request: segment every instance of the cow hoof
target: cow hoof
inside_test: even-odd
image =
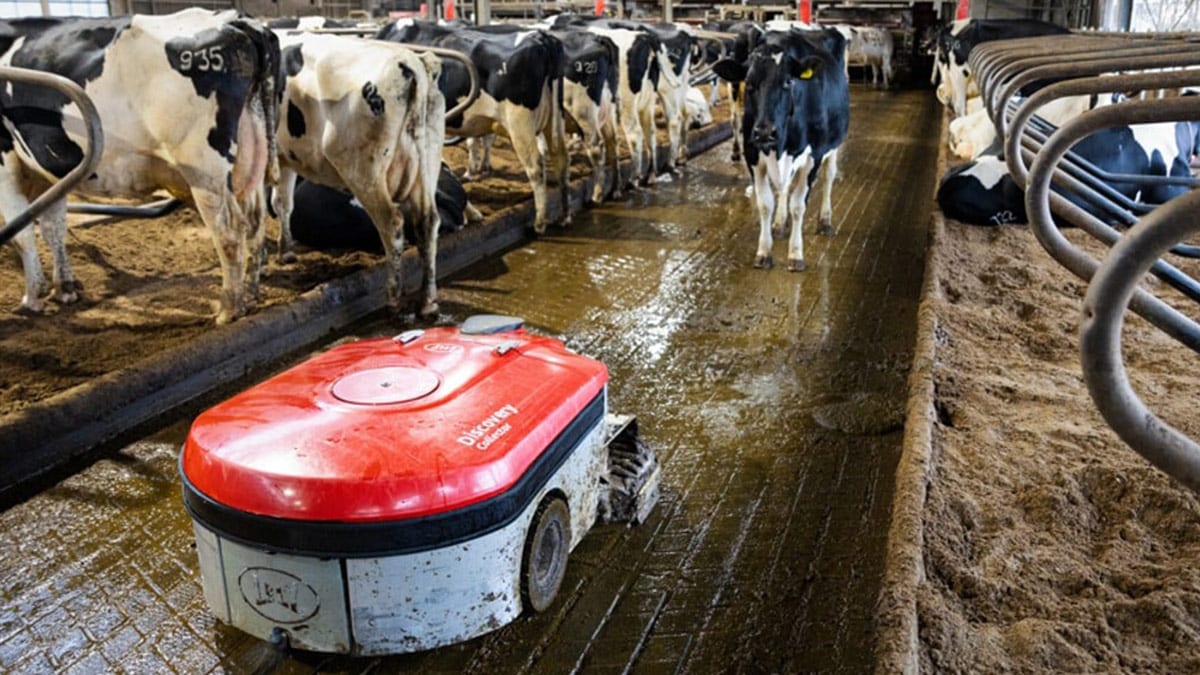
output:
[[[769,255],[764,256],[758,256],[755,258],[754,267],[760,269],[771,269],[773,266],[773,257]]]
[[[42,308],[38,307],[37,308],[22,304],[16,307],[11,311],[16,315],[28,317],[37,317],[43,314]]]
[[[788,266],[789,271],[794,272],[800,272],[806,270],[806,265],[802,259],[789,259]]]
[[[537,223],[535,222],[533,226],[533,233],[539,236],[545,234],[546,228],[546,223]]]
[[[624,194],[623,190],[619,188],[614,188],[609,197],[614,200],[619,200],[624,198]]]
[[[818,225],[817,231],[819,235],[830,236],[834,235],[834,230],[831,221],[826,219],[821,219]]]
[[[80,294],[73,289],[69,290],[65,288],[63,290],[55,294],[51,297],[52,301],[62,305],[66,305],[76,303],[80,298]]]
[[[280,263],[284,265],[288,265],[296,263],[298,259],[297,255],[292,251],[281,252],[279,257]]]
[[[439,306],[436,301],[432,301],[423,305],[417,315],[422,319],[428,319],[435,318],[439,311]]]
[[[735,151],[731,153],[731,161],[736,162],[740,162],[742,159],[740,152]]]

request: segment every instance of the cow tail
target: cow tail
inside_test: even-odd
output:
[[[266,129],[267,153],[268,151],[265,179],[268,184],[278,183],[279,175],[277,133],[279,118],[279,103],[282,98],[285,82],[281,69],[281,57],[278,38],[274,33],[253,20],[238,20],[237,24],[254,45],[258,56],[258,61],[251,94],[260,110]]]

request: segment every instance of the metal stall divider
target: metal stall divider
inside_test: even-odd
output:
[[[1168,253],[1183,257],[1200,257],[1200,247],[1183,243],[1200,232],[1200,192],[1191,191],[1159,205],[1143,203],[1121,194],[1109,184],[1115,182],[1144,186],[1200,186],[1195,176],[1142,176],[1104,171],[1070,151],[1077,142],[1098,131],[1118,126],[1172,122],[1200,122],[1200,96],[1163,96],[1166,91],[1200,86],[1200,37],[1195,34],[1089,34],[1030,38],[979,45],[969,57],[985,106],[1003,144],[1006,164],[1015,182],[1024,189],[1028,216],[1037,240],[1055,260],[1089,284],[1083,304],[1080,344],[1083,371],[1090,395],[1107,423],[1129,446],[1171,476],[1200,493],[1200,444],[1154,415],[1131,388],[1119,347],[1124,315],[1127,307],[1188,348],[1200,353],[1200,324],[1138,284],[1146,273],[1153,274],[1188,299],[1200,304],[1200,282],[1161,258]],[[1038,110],[1056,100],[1083,95],[1092,97],[1093,108],[1056,128],[1035,115]],[[1111,248],[1101,261],[1063,237],[1052,219],[1055,215]],[[1113,100],[1111,105],[1094,106],[1103,95],[1155,91],[1145,100]],[[1089,211],[1051,189],[1052,185],[1089,204]],[[1018,92],[1037,82],[1041,88],[1024,98]],[[1124,234],[1106,220],[1128,229]]]

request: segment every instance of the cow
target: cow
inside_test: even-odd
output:
[[[393,43],[342,36],[303,33],[280,36],[283,70],[286,81],[277,136],[282,174],[272,203],[281,222],[279,254],[284,263],[295,258],[291,250],[292,201],[297,175],[329,186],[348,188],[363,206],[379,231],[388,265],[387,300],[393,310],[399,309],[403,288],[404,223],[410,223],[420,235],[415,238],[422,257],[424,282],[417,312],[423,317],[437,313],[436,264],[438,216],[435,197],[444,133],[445,100],[435,84],[441,72],[441,60],[431,54],[420,55]]]
[[[112,18],[22,19],[0,22],[0,65],[35,69],[63,75],[82,86],[97,108],[104,133],[104,150],[96,170],[75,189],[87,196],[144,198],[160,189],[195,207],[212,234],[222,272],[222,288],[216,322],[221,325],[245,315],[257,297],[264,247],[264,180],[274,180],[278,171],[275,143],[280,48],[272,32],[232,11],[216,12],[193,8],[164,16],[129,16]],[[13,219],[33,198],[82,161],[80,112],[64,95],[46,88],[11,82],[0,90],[0,210],[6,219]],[[51,248],[54,261],[53,298],[65,304],[77,300],[80,287],[68,263],[65,248],[65,200],[60,200],[39,218],[39,229]],[[26,288],[19,310],[29,313],[43,312],[43,279],[33,228],[25,228],[14,240],[24,265]]]
[[[618,48],[619,73],[618,118],[632,159],[632,171],[625,186],[634,188],[639,182],[645,186],[656,181],[657,136],[654,124],[654,107],[661,75],[661,44],[656,35],[630,22],[617,22],[573,15],[558,15],[550,23],[555,29],[579,28],[610,39]]]
[[[1150,176],[1191,176],[1190,160],[1200,154],[1200,122],[1171,122],[1106,128],[1089,135],[1073,146],[1072,153],[1103,171],[1111,173]],[[938,185],[937,200],[945,215],[969,224],[990,225],[1027,222],[1023,191],[1008,174],[1004,161],[995,155],[982,155],[973,161],[950,169]],[[1142,185],[1131,183],[1113,183],[1108,186],[1127,199],[1151,205],[1161,204],[1187,191],[1189,187],[1178,185]],[[1107,222],[1113,221],[1112,217],[1081,197],[1053,187],[1069,200]]]
[[[835,30],[807,31],[768,32],[744,64],[727,58],[714,67],[725,80],[746,82],[745,112],[741,132],[760,218],[760,233],[754,266],[767,269],[773,265],[772,235],[784,236],[789,230],[788,261],[790,271],[802,271],[805,267],[801,232],[807,197],[819,169],[825,173],[818,232],[832,235],[831,187],[836,176],[838,150],[849,128],[849,95],[845,64],[845,37]]]
[[[279,17],[271,19],[266,22],[267,27],[274,31],[283,31],[287,30],[298,31],[307,31],[331,28],[353,28],[357,25],[351,22],[335,20],[321,16],[306,16],[302,17]]]
[[[688,90],[690,86],[689,77],[694,40],[689,30],[670,23],[641,24],[643,28],[654,33],[660,42],[659,61],[661,72],[657,86],[657,90],[668,132],[668,146],[667,171],[677,173],[677,167],[687,164],[687,139],[690,122],[686,100]]]
[[[873,86],[878,87],[881,74],[884,89],[889,88],[892,75],[893,37],[889,30],[878,27],[861,27],[845,25],[835,26],[847,39],[847,65],[857,65],[871,68]]]
[[[974,97],[967,102],[968,113],[951,121],[948,127],[948,137],[950,149],[955,156],[962,159],[973,159],[987,152],[999,153],[995,127],[986,109],[972,104],[980,102],[980,97]],[[1112,99],[1090,96],[1072,96],[1056,99],[1041,107],[1037,112],[1038,117],[1056,127],[1103,102]]]
[[[1047,22],[1029,19],[972,19],[967,21],[957,22],[948,30],[939,50],[937,61],[942,74],[943,84],[947,88],[945,96],[957,117],[965,114],[966,100],[969,94],[970,69],[968,63],[969,56],[974,47],[985,42],[1039,36],[1069,34],[1069,29]]]
[[[479,73],[480,96],[465,111],[446,122],[446,134],[463,137],[487,136],[501,129],[506,132],[531,185],[535,208],[534,231],[543,234],[550,221],[547,182],[547,171],[557,180],[563,225],[569,225],[571,217],[568,187],[568,164],[563,115],[563,73],[565,54],[562,42],[543,30],[510,30],[504,27],[451,28],[428,22],[405,19],[386,24],[376,35],[377,39],[447,48],[467,54]],[[455,103],[469,95],[469,80],[464,67],[455,60],[445,61],[439,86],[447,101]]]
[[[747,63],[750,54],[764,35],[764,30],[759,24],[749,21],[724,21],[702,24],[702,29],[716,32],[731,33],[736,37],[725,42],[728,58],[737,63]],[[727,81],[731,114],[730,124],[733,130],[731,156],[732,161],[740,162],[742,158],[741,135],[741,122],[743,115],[743,83],[739,81]]]
[[[552,34],[562,41],[566,57],[563,62],[564,104],[568,132],[579,133],[586,154],[593,169],[591,201],[598,204],[608,192],[608,175],[612,175],[612,194],[618,198],[621,193],[617,136],[619,125],[620,57],[617,45],[607,37],[578,29],[553,29]]]
[[[294,209],[291,220],[292,233],[296,242],[318,250],[339,249],[359,250],[381,255],[384,251],[379,233],[363,206],[350,191],[306,181],[298,180],[294,195]],[[438,238],[462,229],[469,223],[474,224],[482,221],[482,215],[469,202],[463,185],[447,165],[442,163],[437,182],[436,202],[439,218]],[[409,222],[405,222],[405,237],[413,241],[419,241],[423,234]]]
[[[708,100],[703,91],[695,87],[689,87],[685,100],[685,105],[687,109],[686,119],[689,119],[689,127],[694,129],[703,127],[713,123],[713,118]]]

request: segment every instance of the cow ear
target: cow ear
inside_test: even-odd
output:
[[[810,56],[799,60],[793,59],[788,59],[789,73],[792,77],[804,80],[812,79],[823,65],[821,59],[815,56]]]
[[[735,60],[727,58],[723,58],[713,65],[713,71],[721,78],[730,82],[739,82],[745,79],[747,69],[745,65]]]

